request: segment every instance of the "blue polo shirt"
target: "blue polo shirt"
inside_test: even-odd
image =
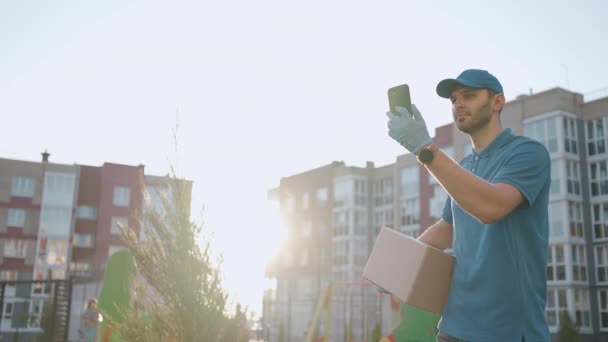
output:
[[[542,144],[529,138],[513,135],[510,129],[506,129],[480,153],[473,152],[459,163],[463,168],[492,183],[504,183],[512,185],[522,193],[526,200],[502,219],[492,224],[483,224],[462,209],[449,196],[442,211],[442,219],[453,224],[453,250],[456,260],[449,296],[438,328],[449,335],[471,342],[520,342],[524,336],[526,342],[543,342],[551,340],[545,317],[547,252],[548,248],[548,203],[550,183],[550,160],[548,152]]]

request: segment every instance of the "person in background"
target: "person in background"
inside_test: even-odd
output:
[[[87,301],[87,307],[83,315],[83,321],[84,325],[82,331],[86,342],[92,342],[96,341],[96,337],[98,324],[100,320],[100,313],[97,306],[97,299],[92,298]]]

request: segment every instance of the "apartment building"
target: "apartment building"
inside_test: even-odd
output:
[[[144,165],[134,166],[106,163],[99,167],[94,166],[57,164],[49,161],[50,154],[44,152],[40,162],[5,159],[0,160],[0,280],[53,280],[71,277],[79,284],[85,284],[80,299],[77,290],[73,298],[70,337],[76,336],[80,315],[88,296],[98,296],[107,258],[113,253],[126,247],[121,240],[119,225],[124,224],[139,229],[137,220],[133,216],[136,210],[142,210],[142,185],[148,189],[154,204],[159,205],[158,193],[167,189],[170,180],[166,177],[144,175]],[[7,339],[15,330],[15,311],[24,310],[32,317],[26,327],[20,329],[21,334],[35,334],[40,331],[39,324],[45,298],[49,295],[50,288],[35,284],[25,295],[10,285],[6,287],[2,319],[0,323],[0,335],[8,334]]]
[[[302,341],[308,329],[319,294],[327,283],[336,284],[332,299],[331,340],[342,340],[348,321],[354,340],[369,340],[373,326],[380,322],[385,334],[394,325],[389,303],[374,288],[361,283],[361,273],[379,228],[385,225],[415,237],[438,219],[447,195],[438,183],[419,165],[410,153],[396,157],[395,163],[378,167],[369,161],[365,167],[350,167],[338,162],[281,179],[280,185],[269,192],[269,198],[279,201],[283,220],[288,233],[288,244],[267,271],[267,276],[276,278],[277,286],[274,306],[278,320],[270,329],[271,342],[281,329],[287,341]],[[556,333],[560,323],[560,312],[567,311],[578,326],[584,341],[595,341],[597,337],[608,338],[608,138],[608,96],[585,100],[584,95],[559,88],[555,88],[539,93],[519,96],[506,104],[501,115],[502,125],[517,134],[529,136],[543,143],[550,152],[552,181],[549,210],[550,222],[550,243],[547,272],[548,285],[546,317],[552,333]],[[470,141],[452,123],[436,129],[434,140],[445,152],[459,161],[471,151]]]

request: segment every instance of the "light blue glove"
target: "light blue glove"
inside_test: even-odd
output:
[[[413,116],[405,107],[396,107],[397,114],[390,112],[386,112],[389,119],[388,125],[389,131],[389,136],[401,144],[407,150],[415,154],[425,146],[432,143],[425,122],[417,108],[412,103]]]

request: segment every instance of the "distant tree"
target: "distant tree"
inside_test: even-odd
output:
[[[279,328],[279,333],[278,342],[285,342],[286,338],[285,337],[285,329],[284,322],[285,321],[281,320]]]
[[[197,241],[202,231],[202,225],[190,221],[190,205],[191,183],[177,178],[174,174],[166,180],[169,185],[166,191],[158,193],[157,197],[163,205],[155,207],[148,193],[144,189],[144,205],[143,212],[135,215],[143,232],[143,239],[133,227],[121,227],[123,239],[133,255],[136,266],[136,276],[133,283],[133,304],[123,315],[121,322],[114,322],[114,326],[124,341],[140,342],[161,341],[224,341],[224,337],[238,332],[238,326],[226,313],[227,294],[221,284],[220,269],[221,261],[213,262],[210,253],[210,241],[206,240],[201,249]],[[141,188],[146,189],[142,182]]]
[[[352,328],[350,322],[350,320],[345,320],[344,329],[344,342],[352,342]]]
[[[19,342],[20,340],[20,328],[25,328],[27,327],[31,317],[30,313],[26,311],[20,311],[15,314],[16,322],[16,327],[15,325],[16,330],[14,334],[13,335],[13,342]]]
[[[578,330],[567,311],[563,311],[560,315],[560,323],[558,333],[558,342],[580,342],[581,338],[578,332]]]
[[[372,331],[371,341],[374,342],[378,342],[381,340],[382,336],[381,329],[381,325],[379,321],[377,321]]]
[[[45,342],[49,341],[51,337],[50,333],[53,320],[53,302],[50,300],[45,300],[43,304],[43,309],[41,314],[40,323],[40,328],[42,329],[42,333],[38,335],[37,341],[41,342]]]

